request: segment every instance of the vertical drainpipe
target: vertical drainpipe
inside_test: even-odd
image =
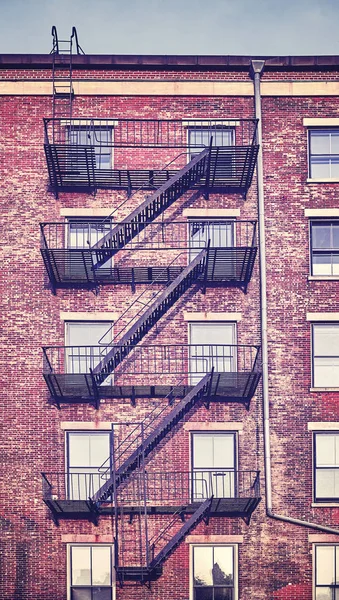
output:
[[[261,341],[262,363],[262,379],[263,413],[264,457],[265,482],[266,504],[266,513],[268,517],[281,521],[330,533],[339,535],[339,530],[334,528],[319,524],[274,513],[272,505],[272,488],[271,465],[270,438],[269,388],[268,381],[268,354],[267,331],[267,299],[265,225],[265,214],[263,172],[262,135],[261,78],[265,65],[265,60],[251,60],[251,72],[254,83],[255,117],[258,119],[257,138],[259,146],[257,165],[258,207],[259,260],[260,264]]]

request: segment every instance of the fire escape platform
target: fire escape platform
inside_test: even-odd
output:
[[[183,398],[193,389],[195,385],[171,385],[165,384],[143,385],[104,385],[97,387],[93,386],[91,373],[85,374],[45,373],[44,377],[50,392],[52,402],[57,404],[64,403],[70,404],[85,403],[94,403],[103,399],[111,399],[128,398],[132,400],[139,398]],[[215,372],[211,391],[208,402],[230,402],[248,405],[255,392],[260,379],[260,372],[237,372],[221,373]]]
[[[155,189],[161,186],[172,176],[176,174],[179,170],[143,169],[121,169],[97,168],[95,146],[86,146],[66,144],[58,144],[46,143],[45,148],[46,160],[49,173],[51,188],[56,194],[61,191],[66,192],[93,192],[98,189],[126,189],[129,193],[140,188],[149,189]],[[251,184],[259,148],[256,144],[247,146],[212,147],[210,167],[206,175],[195,187],[207,187],[212,192],[238,193],[245,194]]]
[[[82,520],[86,519],[92,522],[97,522],[99,514],[93,508],[87,500],[70,500],[48,499],[44,499],[44,502],[51,512],[54,521],[57,523],[59,519]],[[106,514],[111,514],[113,509],[109,509]],[[104,515],[104,512],[100,513]]]
[[[88,520],[92,522],[97,522],[100,516],[111,516],[114,505],[108,503],[103,504],[99,509],[95,510],[94,504],[84,500],[50,499],[43,499],[56,521],[60,519],[71,520]],[[243,498],[213,498],[211,503],[210,514],[211,517],[220,517],[241,518],[249,520],[261,501],[261,497],[247,497]],[[180,512],[188,516],[194,514],[202,502],[192,502],[186,505],[178,504],[162,504],[149,502],[146,507],[136,504],[126,505],[123,511],[133,519],[133,515],[139,515],[141,509],[146,511],[149,516],[154,515],[171,515]]]
[[[91,287],[99,285],[120,285],[151,284],[155,282],[159,284],[165,284],[173,281],[183,272],[184,266],[115,266],[109,267],[103,266],[98,269],[93,268],[99,258],[100,251],[88,249],[56,249],[42,248],[41,251],[47,273],[53,289],[81,287]],[[210,248],[207,257],[207,265],[205,274],[200,276],[196,279],[211,287],[218,286],[241,287],[247,285],[250,281],[257,251],[257,247],[227,247],[223,248]]]

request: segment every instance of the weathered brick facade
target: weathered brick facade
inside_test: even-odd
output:
[[[71,598],[67,546],[74,544],[113,544],[115,529],[112,514],[101,515],[97,525],[85,518],[60,520],[57,527],[42,499],[41,473],[66,472],[65,434],[71,430],[108,431],[111,423],[142,420],[160,398],[137,398],[134,406],[130,398],[104,398],[97,409],[87,402],[51,404],[49,391],[43,378],[42,346],[65,346],[65,320],[74,321],[74,313],[95,314],[115,313],[118,318],[144,289],[148,299],[161,285],[103,285],[97,294],[83,286],[58,290],[53,294],[40,251],[40,223],[63,222],[68,211],[95,209],[115,210],[128,197],[125,189],[98,189],[95,194],[84,191],[60,191],[57,200],[50,190],[44,148],[43,118],[52,117],[51,64],[49,57],[1,56],[0,61],[0,108],[2,167],[2,265],[1,294],[3,309],[1,373],[3,438],[2,442],[0,587],[3,600],[65,600]],[[339,423],[338,389],[312,391],[311,321],[306,313],[339,313],[339,276],[316,281],[309,278],[310,247],[308,209],[335,209],[339,220],[338,182],[308,182],[308,132],[302,119],[339,119],[339,64],[332,58],[319,64],[311,58],[267,60],[262,77],[262,114],[268,305],[268,343],[273,507],[275,513],[339,529],[339,502],[324,506],[313,502],[313,442],[308,423]],[[214,514],[207,522],[201,521],[163,564],[163,574],[149,586],[137,584],[114,588],[115,599],[193,600],[191,545],[231,545],[237,550],[236,585],[232,600],[315,600],[312,543],[339,543],[339,537],[266,517],[265,504],[262,386],[260,382],[247,410],[241,403],[214,401],[207,407],[200,400],[156,447],[147,459],[147,472],[191,471],[190,437],[194,431],[236,431],[238,471],[260,471],[261,500],[248,525],[239,517]],[[240,57],[223,61],[204,56],[195,64],[177,56],[170,65],[162,58],[141,57],[140,64],[116,56],[117,66],[106,57],[85,57],[75,59],[73,74],[75,94],[72,117],[80,122],[86,119],[202,119],[219,120],[256,118],[249,58]],[[237,322],[237,344],[260,345],[260,276],[258,255],[246,294],[236,286],[203,287],[192,285],[157,323],[140,344],[188,344],[188,322],[201,312],[211,321],[227,322],[228,313],[241,315]],[[210,191],[209,198],[190,189],[165,212],[164,221],[186,221],[187,209],[226,211],[242,220],[258,220],[257,177],[255,173],[245,201],[240,193]],[[114,265],[132,264],[156,264],[156,251],[134,251],[130,258],[117,254]],[[121,221],[145,198],[145,192],[138,192],[113,217]],[[151,538],[172,516],[155,513],[146,518]],[[131,157],[147,170],[151,154],[140,149]],[[127,536],[138,538],[138,522],[125,517]],[[165,149],[158,153],[159,167],[167,161]],[[107,93],[102,85],[113,84],[115,91]],[[121,161],[130,159],[127,149]],[[144,87],[132,91],[137,82]]]

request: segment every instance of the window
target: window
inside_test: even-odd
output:
[[[311,178],[318,179],[339,179],[339,128],[337,129],[313,129],[309,130],[309,174]]]
[[[324,502],[339,501],[339,432],[337,433],[316,433],[314,436],[314,481],[315,501]]]
[[[70,144],[80,146],[94,146],[96,166],[97,169],[112,169],[112,145],[113,129],[110,127],[95,127],[78,127],[70,128],[68,134]]]
[[[334,221],[311,221],[311,275],[317,275],[332,276],[339,275],[339,220]]]
[[[97,366],[104,357],[107,352],[107,345],[112,341],[112,322],[103,321],[97,322],[78,322],[75,321],[66,323],[66,344],[67,348],[66,365],[67,373],[79,374],[80,373],[90,373],[90,370]],[[110,380],[108,378],[104,383],[108,384]]]
[[[235,129],[232,127],[215,124],[215,122],[211,122],[211,124],[206,126],[197,125],[193,125],[188,128],[188,135],[189,159],[191,160],[206,148],[210,147],[210,142],[212,137],[212,145],[220,147],[233,146],[235,142]]]
[[[74,545],[70,546],[70,600],[113,600],[112,555],[112,547],[108,545],[101,545]]]
[[[190,380],[193,385],[199,382],[203,376],[211,371],[213,366],[216,373],[236,371],[236,327],[235,323],[206,322],[202,323],[190,323]]]
[[[102,219],[94,218],[90,219],[72,218],[68,218],[67,231],[67,248],[72,249],[90,249],[106,235],[111,230],[112,222],[110,218]],[[84,269],[83,258],[75,260],[74,253],[69,255],[69,266],[68,264],[69,274],[74,278],[78,273],[82,274]],[[104,263],[99,269],[106,270],[113,267],[113,257]],[[94,251],[91,256],[94,264],[96,261],[96,253]],[[90,263],[86,266],[90,271],[92,266]]]
[[[313,386],[318,387],[339,388],[339,323],[322,323],[313,325]]]
[[[339,545],[315,545],[315,600],[339,600]]]
[[[77,249],[89,249],[103,238],[111,229],[111,222],[110,218],[103,218],[99,219],[97,218],[88,219],[82,218],[68,218],[68,236],[67,247]]]
[[[230,545],[216,546],[199,546],[193,546],[193,600],[236,600],[237,596],[236,589],[235,547]]]
[[[105,483],[106,479],[110,474],[110,432],[67,432],[66,444],[67,450],[67,496],[69,500],[87,500],[94,495],[97,490]]]
[[[195,501],[213,496],[216,498],[230,498],[235,496],[235,471],[236,437],[234,433],[215,433],[194,433],[192,436],[192,474],[193,480],[192,484],[193,498]]]
[[[200,220],[189,221],[189,237],[190,259],[191,261],[201,250],[201,249],[207,246],[208,241],[210,241],[210,246],[216,248],[234,246],[235,225],[235,221],[216,220],[206,220],[202,219]]]

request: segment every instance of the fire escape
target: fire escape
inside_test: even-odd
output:
[[[255,221],[239,222],[231,225],[246,233],[244,245],[239,239],[217,246],[211,244],[210,235],[205,236],[204,244],[190,253],[188,242],[182,247],[175,232],[168,236],[171,227],[183,231],[182,222],[164,222],[164,212],[187,192],[204,193],[207,201],[210,192],[231,191],[245,196],[252,179],[258,148],[255,142],[255,121],[242,122],[242,131],[252,131],[249,143],[234,144],[234,130],[241,125],[238,119],[207,124],[209,144],[202,148],[201,135],[186,163],[177,150],[187,145],[187,134],[181,121],[139,121],[119,120],[104,127],[91,120],[85,128],[70,120],[67,125],[55,117],[45,121],[45,148],[51,188],[57,196],[62,191],[95,191],[100,188],[124,188],[129,199],[135,192],[152,191],[129,215],[116,225],[101,223],[101,238],[83,248],[66,247],[65,224],[41,223],[43,261],[53,290],[64,287],[87,286],[97,288],[101,285],[128,283],[134,288],[138,283],[161,284],[161,288],[145,301],[142,293],[131,305],[131,312],[112,343],[95,347],[44,347],[44,377],[54,404],[90,402],[98,409],[101,398],[130,397],[133,405],[137,396],[159,399],[147,418],[120,439],[112,431],[112,454],[95,475],[80,474],[78,481],[64,473],[43,474],[44,499],[56,523],[62,518],[87,518],[97,524],[99,515],[115,513],[116,573],[121,585],[135,581],[147,583],[161,575],[162,565],[189,532],[202,520],[217,515],[241,517],[248,523],[260,500],[259,475],[257,471],[158,473],[149,468],[151,459],[158,447],[198,403],[239,402],[248,408],[260,379],[259,346],[221,345],[160,345],[141,343],[159,321],[188,290],[198,288],[204,292],[207,286],[229,285],[247,289],[256,256]],[[135,149],[172,149],[176,155],[165,168],[133,169],[123,167],[116,155],[117,169],[106,165],[112,147],[121,154],[129,144]],[[181,250],[175,260],[159,267],[112,267],[112,259],[131,249],[148,248],[150,244],[153,249]],[[149,534],[149,513],[171,515],[171,519],[162,531]],[[231,143],[213,146],[213,132],[218,140],[221,131]],[[208,225],[196,220],[191,225],[192,236]],[[206,134],[206,121],[193,123],[202,133]],[[224,492],[215,482],[223,480]],[[73,93],[70,83],[70,108]],[[186,264],[180,259],[183,253],[186,257]]]

